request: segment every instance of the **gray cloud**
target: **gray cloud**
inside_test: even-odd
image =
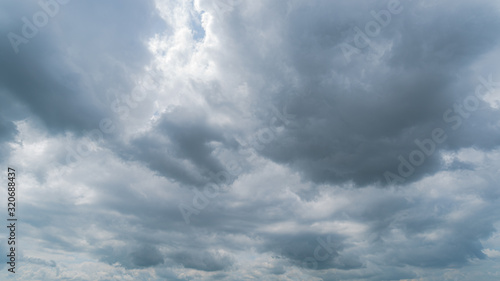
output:
[[[202,113],[187,109],[177,109],[170,113],[164,114],[152,130],[132,140],[132,145],[126,148],[125,156],[144,162],[152,169],[169,178],[177,180],[185,184],[199,186],[214,181],[215,175],[226,168],[217,158],[212,155],[217,145],[235,149],[238,143],[221,127],[211,125],[206,122],[206,117]]]
[[[479,80],[467,73],[468,68],[482,56],[496,47],[497,37],[493,35],[499,24],[496,12],[486,3],[470,8],[469,4],[459,5],[449,14],[437,13],[437,7],[424,7],[416,3],[403,3],[404,13],[395,17],[374,41],[390,40],[391,52],[379,57],[377,62],[366,62],[361,56],[348,64],[344,63],[342,54],[336,47],[345,40],[336,29],[320,29],[308,20],[313,10],[308,10],[286,19],[301,27],[283,38],[282,46],[294,46],[293,50],[280,50],[280,57],[284,57],[286,66],[299,74],[299,86],[295,90],[304,94],[300,97],[291,96],[288,90],[273,95],[278,104],[289,104],[290,113],[296,116],[294,124],[286,127],[262,152],[264,156],[284,164],[292,165],[305,176],[316,182],[340,183],[350,181],[363,185],[379,182],[385,184],[383,172],[397,170],[399,154],[405,157],[416,148],[414,140],[428,137],[434,128],[441,127],[451,131],[443,121],[443,113],[456,102],[461,102],[464,97],[473,93]],[[486,149],[495,148],[498,143],[498,129],[475,126],[472,130],[453,132],[445,147],[455,149],[476,145]],[[314,23],[325,21],[348,32],[350,28],[342,26],[342,22],[352,15],[334,11],[337,5],[330,3],[322,3],[317,6],[332,13],[318,14]],[[409,180],[414,182],[426,174],[433,174],[441,168],[437,153],[428,158]],[[474,115],[466,122],[475,123],[481,119],[496,116],[498,112],[487,109]],[[362,26],[371,19],[368,10],[366,16],[353,21],[354,26]],[[464,79],[476,83],[465,88],[457,86],[463,84]],[[278,66],[271,66],[275,73],[281,72]],[[327,47],[322,44],[325,37],[329,39]],[[263,88],[262,95],[269,95],[268,90]],[[345,79],[349,80],[349,88],[345,88]],[[371,8],[377,11],[380,7],[374,4]],[[425,15],[425,20],[418,20],[419,15]],[[464,23],[463,18],[468,18],[472,23]],[[453,4],[448,2],[439,5],[448,6]],[[284,85],[286,77],[279,77]],[[309,39],[302,39],[306,32]]]
[[[170,255],[170,258],[177,263],[181,264],[186,268],[190,268],[205,271],[217,271],[229,269],[233,264],[233,258],[226,254],[216,252],[198,251],[184,251],[175,252]]]
[[[140,73],[150,57],[146,44],[148,38],[154,31],[163,26],[155,13],[152,1],[140,3],[129,1],[120,4],[120,10],[115,8],[116,1],[91,2],[70,1],[66,4],[58,4],[53,17],[49,17],[48,23],[39,28],[35,26],[27,43],[19,45],[17,55],[9,40],[1,40],[0,46],[3,62],[0,71],[2,77],[0,83],[2,99],[13,100],[26,106],[29,111],[17,112],[18,118],[35,117],[40,119],[49,131],[58,133],[64,130],[71,130],[78,134],[85,130],[98,128],[100,119],[108,116],[112,97],[106,95],[110,88],[121,87],[130,91],[133,85],[127,80],[130,73]],[[11,3],[5,3],[8,16],[5,20],[8,24],[2,26],[3,35],[11,32],[24,37],[23,29],[29,35],[29,28],[22,28],[25,24],[21,19],[25,16],[33,25],[33,16],[44,10],[35,1],[24,5],[15,5]]]
[[[23,280],[307,280],[497,280],[500,240],[498,232],[499,168],[498,82],[498,5],[493,1],[409,1],[401,2],[402,11],[394,14],[377,36],[369,36],[369,46],[359,46],[357,28],[364,28],[395,1],[205,1],[156,1],[69,1],[16,53],[6,36],[10,32],[22,33],[22,16],[31,17],[42,8],[35,2],[2,2],[1,30],[5,36],[0,41],[0,155],[5,166],[19,167],[20,260],[24,263],[17,277]],[[384,172],[398,173],[398,165],[414,151],[423,149],[417,142],[435,138],[436,127],[446,135],[403,182],[386,183]],[[85,131],[99,128],[101,118],[110,118],[117,130],[94,140],[85,139]],[[225,187],[213,197],[202,194],[209,182]],[[130,103],[128,99],[137,88],[145,87],[146,98]],[[191,207],[190,224],[186,224],[179,206]],[[481,84],[476,106],[469,102]],[[345,55],[345,43],[357,50]],[[68,163],[69,148],[78,154]],[[494,83],[487,89],[480,77]],[[155,79],[153,88],[146,77],[147,73]],[[220,176],[231,175],[222,185]],[[4,265],[0,277],[8,278]],[[8,250],[0,240],[0,251]]]
[[[151,245],[143,244],[137,245],[117,248],[113,247],[107,247],[100,249],[96,252],[101,258],[101,260],[110,264],[118,263],[126,268],[138,268],[155,266],[163,263],[164,261],[163,255],[161,254],[157,248]]]

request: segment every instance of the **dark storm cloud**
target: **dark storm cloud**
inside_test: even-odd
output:
[[[138,268],[155,266],[160,264],[164,262],[163,256],[158,250],[157,248],[151,245],[139,244],[137,245],[128,245],[124,247],[106,247],[98,250],[94,253],[100,256],[101,261],[111,264],[118,263],[126,268]]]
[[[262,245],[262,250],[267,251],[272,250],[278,257],[286,259],[291,264],[298,267],[319,270],[335,268],[344,270],[357,269],[362,268],[363,265],[358,258],[351,255],[342,255],[338,253],[343,250],[345,237],[330,234],[326,236],[319,233],[304,233],[293,235],[262,235],[261,238],[265,239],[266,243]]]
[[[387,8],[380,2],[361,7],[352,4],[317,1],[312,8],[307,4],[301,4],[282,21],[271,21],[269,29],[274,28],[281,31],[279,47],[253,55],[259,61],[241,61],[242,67],[264,71],[270,81],[267,88],[262,88],[261,95],[254,106],[261,106],[271,100],[280,108],[285,105],[295,117],[293,124],[287,126],[259,153],[277,162],[291,165],[307,178],[317,183],[340,183],[352,181],[359,185],[378,183],[385,184],[384,171],[397,172],[399,154],[407,159],[410,152],[417,148],[415,141],[429,138],[433,129],[440,127],[450,133],[449,142],[438,148],[458,149],[475,145],[488,149],[496,147],[500,138],[499,130],[491,126],[476,126],[471,134],[466,126],[455,132],[450,129],[451,124],[443,122],[443,114],[456,103],[473,93],[479,82],[477,75],[471,73],[471,65],[497,46],[500,23],[497,10],[487,0],[480,5],[446,1],[434,6],[424,6],[422,2],[401,2],[402,13],[392,15],[391,21],[371,40],[383,48],[390,45],[390,49],[378,55],[363,53],[350,56],[350,62],[346,61],[340,46],[355,35],[355,27],[363,28],[372,18],[370,9],[376,12]],[[416,181],[426,174],[433,174],[441,168],[438,153],[431,154],[406,182]],[[297,86],[274,94],[270,92],[271,84],[277,81],[289,88],[291,78],[284,71],[296,74]],[[498,116],[498,112],[487,108],[466,121],[479,124],[479,120]],[[243,33],[241,42],[258,42],[250,33]],[[239,45],[241,52],[252,53],[246,43]],[[277,63],[273,65],[268,58],[275,56]],[[454,5],[452,10],[441,8]],[[234,32],[240,27],[233,25]],[[280,10],[276,9],[275,14],[280,15]]]
[[[156,247],[150,245],[146,245],[142,244],[144,245],[140,245],[130,253],[131,258],[131,262],[135,265],[141,267],[145,267],[154,266],[160,264],[164,262],[163,256]]]
[[[361,8],[355,3],[336,4],[320,0],[313,5],[299,3],[288,13],[273,1],[262,10],[262,15],[283,20],[267,20],[269,25],[263,26],[259,21],[244,19],[245,27],[237,24],[226,26],[219,35],[237,46],[219,59],[228,72],[237,65],[259,91],[251,98],[252,110],[256,112],[272,103],[278,108],[286,107],[295,118],[258,153],[278,163],[291,165],[306,178],[318,183],[342,183],[352,181],[361,186],[375,183],[388,184],[384,172],[396,173],[402,158],[408,159],[410,152],[418,148],[415,142],[430,138],[434,129],[443,127],[449,136],[447,142],[436,149],[458,149],[475,145],[485,149],[495,148],[500,138],[498,130],[491,126],[475,126],[471,135],[467,124],[461,131],[450,130],[451,124],[444,122],[442,114],[473,91],[479,81],[470,74],[470,65],[496,45],[495,30],[500,27],[496,11],[486,2],[482,5],[461,4],[446,14],[437,13],[439,6],[428,7],[415,2],[400,2],[401,13],[393,14],[388,24],[372,40],[383,47],[390,44],[390,49],[378,57],[365,53],[350,56],[351,60],[347,63],[340,46],[349,41],[355,27],[363,27],[372,19],[371,12],[387,9],[388,4],[377,3]],[[146,160],[153,169],[191,185],[202,185],[207,171],[216,172],[224,169],[210,153],[214,150],[208,146],[208,141],[220,141],[223,129],[229,135],[232,129],[224,128],[209,139],[179,130],[205,130],[179,119],[174,126],[163,126],[160,134],[171,135],[167,144],[155,137],[145,136],[134,141],[139,149],[133,159]],[[415,181],[442,168],[438,153],[432,153],[406,182]],[[256,28],[280,37],[276,44],[274,40],[265,43],[264,52],[258,47],[260,40],[253,32],[237,32]],[[208,103],[218,109],[230,106],[230,100],[217,102],[211,94],[218,89],[205,89],[199,84],[195,90],[203,93]],[[474,120],[489,119],[498,112],[484,107],[467,122],[473,124]],[[276,93],[271,93],[270,88],[277,81],[285,87]],[[188,159],[189,166],[173,160],[172,153],[181,159]],[[257,82],[259,74],[266,78],[263,83]],[[249,131],[249,136],[256,138],[256,131]],[[262,125],[270,122],[266,119],[261,119]],[[222,146],[234,145],[223,141]],[[470,20],[463,24],[464,16]],[[194,113],[185,113],[187,118]],[[448,2],[439,5],[453,5]],[[297,82],[289,83],[295,77]]]
[[[86,130],[98,128],[100,119],[108,117],[111,98],[106,96],[109,89],[120,85],[131,88],[128,81],[130,73],[140,73],[144,65],[148,63],[150,56],[145,42],[161,25],[152,1],[120,1],[118,10],[116,1],[69,1],[64,5],[54,1],[40,1],[40,3],[52,2],[47,22],[37,27],[36,20],[41,21],[46,13],[38,1],[25,2],[22,6],[10,1],[4,5],[5,16],[0,33],[27,37],[26,42],[13,46],[7,36],[2,36],[0,43],[2,62],[0,69],[0,83],[2,99],[11,99],[25,105],[29,110],[18,114],[18,118],[25,118],[32,114],[40,119],[50,131],[59,133],[64,130],[71,130],[79,134]]]
[[[143,135],[133,139],[130,146],[125,153],[126,157],[146,163],[150,168],[171,179],[177,180],[183,184],[200,186],[209,182],[216,182],[215,178],[218,172],[226,170],[222,162],[212,155],[217,145],[232,149],[237,148],[237,143],[223,127],[207,123],[207,114],[184,108],[178,108],[171,112],[163,114],[161,118],[152,130]]]

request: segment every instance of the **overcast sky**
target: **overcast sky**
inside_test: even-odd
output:
[[[7,229],[0,236],[0,280],[310,280],[445,280],[496,281],[500,279],[500,73],[500,2],[493,0],[336,1],[332,0],[40,0],[0,0],[0,169],[17,169],[18,259],[16,274],[7,272]],[[2,188],[2,216],[7,219],[7,190]],[[8,173],[1,173],[0,180],[5,187]]]

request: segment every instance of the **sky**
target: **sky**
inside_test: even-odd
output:
[[[78,280],[210,280],[323,281],[343,280],[496,281],[500,279],[500,73],[500,2],[492,0],[333,1],[329,0],[51,0],[0,1],[0,157],[2,215],[7,226],[7,168],[16,169],[16,273],[8,272],[9,228],[0,231],[0,280]]]

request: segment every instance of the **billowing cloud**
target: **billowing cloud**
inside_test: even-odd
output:
[[[0,53],[0,154],[3,167],[13,167],[17,170],[19,234],[18,271],[12,276],[4,254],[0,276],[4,280],[292,280],[498,280],[500,243],[498,210],[500,170],[499,74],[499,5],[494,1],[331,1],[162,0],[150,1],[78,1],[2,2]],[[0,252],[8,251],[5,235],[0,240]]]

